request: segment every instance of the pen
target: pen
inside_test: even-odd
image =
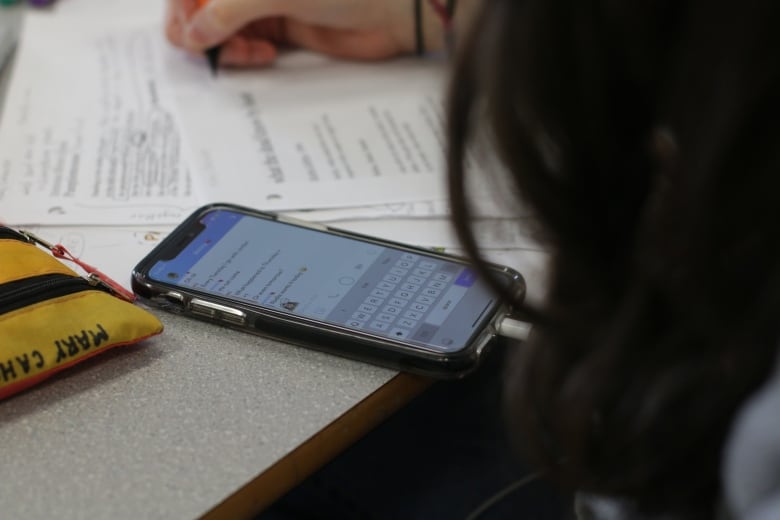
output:
[[[217,74],[221,49],[221,45],[216,45],[205,50],[205,54],[213,77],[215,77]],[[198,7],[201,8],[207,4],[209,0],[198,0]]]

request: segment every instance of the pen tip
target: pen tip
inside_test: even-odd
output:
[[[213,77],[217,76],[219,65],[219,60],[221,48],[220,46],[216,46],[208,49],[205,52],[206,57]]]

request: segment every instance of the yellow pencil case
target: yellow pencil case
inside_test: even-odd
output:
[[[0,400],[38,383],[56,373],[113,347],[135,343],[162,332],[162,324],[154,315],[84,278],[16,231],[0,226]]]

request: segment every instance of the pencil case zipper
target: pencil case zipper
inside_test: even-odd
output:
[[[9,312],[51,299],[76,293],[91,290],[107,292],[100,287],[90,284],[86,279],[76,276],[55,273],[51,274],[41,275],[5,283],[0,285],[0,314]]]
[[[5,227],[0,227],[0,239],[7,239],[5,238],[16,239],[25,242],[29,242],[29,240],[21,234],[9,228]]]
[[[44,274],[0,284],[0,313],[5,313],[54,298],[89,290],[107,291],[100,286],[95,286],[84,278],[60,273]],[[5,227],[0,227],[0,239],[13,239],[29,243],[29,239],[20,233]]]

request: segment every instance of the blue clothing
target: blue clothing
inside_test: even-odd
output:
[[[747,400],[735,417],[731,432],[724,447],[721,477],[723,494],[718,520],[780,520],[780,368],[752,397]],[[635,520],[639,518],[629,502],[579,494],[575,501],[576,517],[580,520]],[[668,520],[663,517],[651,520]]]
[[[724,459],[722,476],[726,508],[733,518],[741,520],[780,520],[780,370],[776,370],[774,376],[746,402],[737,416],[724,452]]]

